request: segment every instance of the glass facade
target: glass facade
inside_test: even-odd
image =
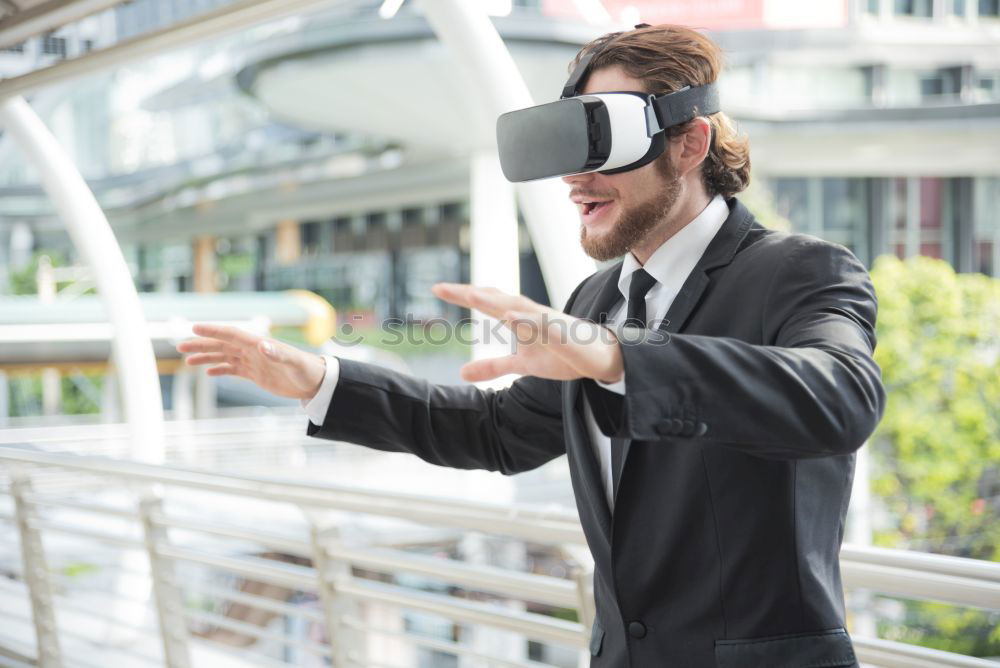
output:
[[[878,255],[889,253],[901,258],[919,255],[944,259],[961,271],[976,271],[996,276],[1000,263],[1000,178],[963,178],[923,176],[918,177],[866,178],[777,178],[770,181],[776,212],[790,221],[795,231],[809,233],[846,246],[869,267]]]

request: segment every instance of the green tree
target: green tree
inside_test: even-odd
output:
[[[891,255],[878,258],[871,273],[879,301],[876,359],[881,366],[888,399],[884,417],[871,442],[873,466],[872,491],[885,507],[888,520],[876,529],[875,544],[1000,562],[1000,399],[1000,280],[980,274],[958,274],[944,261],[918,256],[902,262]],[[935,604],[907,603],[907,618],[920,622],[907,626],[906,640],[940,648],[983,655],[1000,654],[1000,617],[981,611],[961,611]]]
[[[9,293],[15,295],[32,295],[37,294],[38,288],[36,280],[40,262],[43,256],[48,256],[53,267],[61,267],[67,265],[64,255],[61,251],[47,250],[33,252],[32,261],[20,270],[9,273]]]

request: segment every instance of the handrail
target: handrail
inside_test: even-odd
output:
[[[883,593],[907,598],[922,599],[951,603],[956,605],[993,609],[1000,607],[1000,582],[980,577],[967,577],[943,574],[919,569],[861,562],[841,558],[841,572],[845,587],[869,589]],[[977,564],[964,564],[974,560],[946,557],[954,562],[948,567],[952,570],[959,570],[963,565],[971,571],[980,569]],[[898,560],[905,563],[907,559]],[[993,564],[999,568],[1000,564]]]
[[[476,590],[502,594],[514,599],[530,601],[561,607],[575,608],[578,603],[577,588],[573,582],[560,578],[516,572],[499,568],[446,559],[414,555],[396,550],[373,548],[358,549],[337,545],[326,547],[328,554],[333,558],[355,566],[386,573],[405,572],[442,580]]]
[[[908,644],[880,639],[854,636],[852,639],[858,659],[865,663],[870,663],[885,668],[996,668],[997,662]]]
[[[851,544],[845,544],[841,551],[841,556],[854,562],[919,570],[924,572],[963,577],[969,577],[996,582],[1000,582],[1000,563],[973,559],[963,559],[950,556],[930,553]]]
[[[477,623],[513,631],[540,642],[552,642],[564,645],[582,647],[586,646],[586,631],[578,622],[570,622],[534,613],[511,610],[500,610],[497,606],[416,591],[402,587],[357,579],[349,579],[334,584],[339,593],[361,600],[376,601],[435,614],[460,622]]]
[[[146,482],[261,498],[304,506],[410,519],[425,524],[438,524],[470,530],[478,530],[489,524],[490,532],[511,537],[544,542],[586,544],[576,513],[560,509],[542,510],[525,506],[499,506],[495,504],[467,501],[458,506],[452,501],[417,495],[391,492],[374,492],[345,486],[313,484],[289,480],[228,474],[224,475],[177,467],[83,455],[31,451],[0,445],[0,458],[21,463],[118,476]]]
[[[312,525],[312,541],[246,527],[173,517],[157,506],[136,511],[52,496],[47,485],[35,490],[15,482],[9,491],[23,505],[65,509],[108,515],[111,520],[141,519],[146,531],[145,546],[154,564],[152,572],[162,586],[180,584],[156,570],[174,562],[189,562],[294,590],[325,589],[344,602],[371,602],[441,615],[457,621],[506,629],[538,641],[585,648],[590,624],[569,622],[552,617],[379,582],[352,574],[352,570],[412,574],[510,599],[578,610],[583,616],[581,588],[589,578],[560,579],[391,549],[343,545],[333,531]],[[132,491],[157,487],[194,489],[294,505],[305,510],[357,512],[553,544],[582,544],[582,531],[574,512],[451,500],[271,478],[226,474],[90,456],[38,451],[0,445],[0,461],[14,464],[11,471],[57,470],[72,483],[72,474],[112,476],[134,483]],[[907,598],[921,598],[1000,610],[1000,564],[955,557],[847,544],[840,555],[844,585]],[[854,637],[859,659],[887,667],[927,668],[934,666],[961,668],[985,668],[994,664],[973,658],[879,639]],[[312,559],[316,567],[300,566],[252,556],[226,556],[171,544],[166,538],[169,528],[240,541]],[[26,532],[60,531],[102,543],[131,548],[142,547],[143,541],[41,518],[4,515]],[[180,610],[185,616],[263,638],[261,629],[206,613]],[[290,612],[291,605],[235,591],[227,599],[274,612]],[[351,615],[325,607],[306,616],[342,627]]]

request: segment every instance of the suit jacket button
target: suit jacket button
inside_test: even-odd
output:
[[[646,636],[646,627],[642,622],[638,621],[634,621],[630,623],[628,629],[630,634],[633,638],[640,639]]]
[[[696,431],[694,435],[697,436],[703,436],[707,431],[707,424],[703,422],[698,422]]]
[[[690,436],[694,435],[696,428],[695,422],[691,420],[684,420],[683,425],[682,435],[686,436]]]
[[[668,435],[672,433],[671,426],[671,420],[667,419],[660,422],[655,426],[655,430],[658,434],[663,435]]]
[[[684,425],[684,421],[678,418],[675,418],[671,420],[672,429],[671,433],[676,434],[680,434],[682,430]]]

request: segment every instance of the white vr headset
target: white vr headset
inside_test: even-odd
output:
[[[582,58],[565,84],[560,100],[502,114],[497,120],[497,138],[502,171],[509,181],[518,182],[590,172],[610,174],[632,170],[652,162],[666,150],[665,129],[685,123],[698,116],[719,112],[719,95],[714,83],[693,87],[689,86],[662,96],[632,91],[579,94],[579,89],[587,74],[596,50]]]

